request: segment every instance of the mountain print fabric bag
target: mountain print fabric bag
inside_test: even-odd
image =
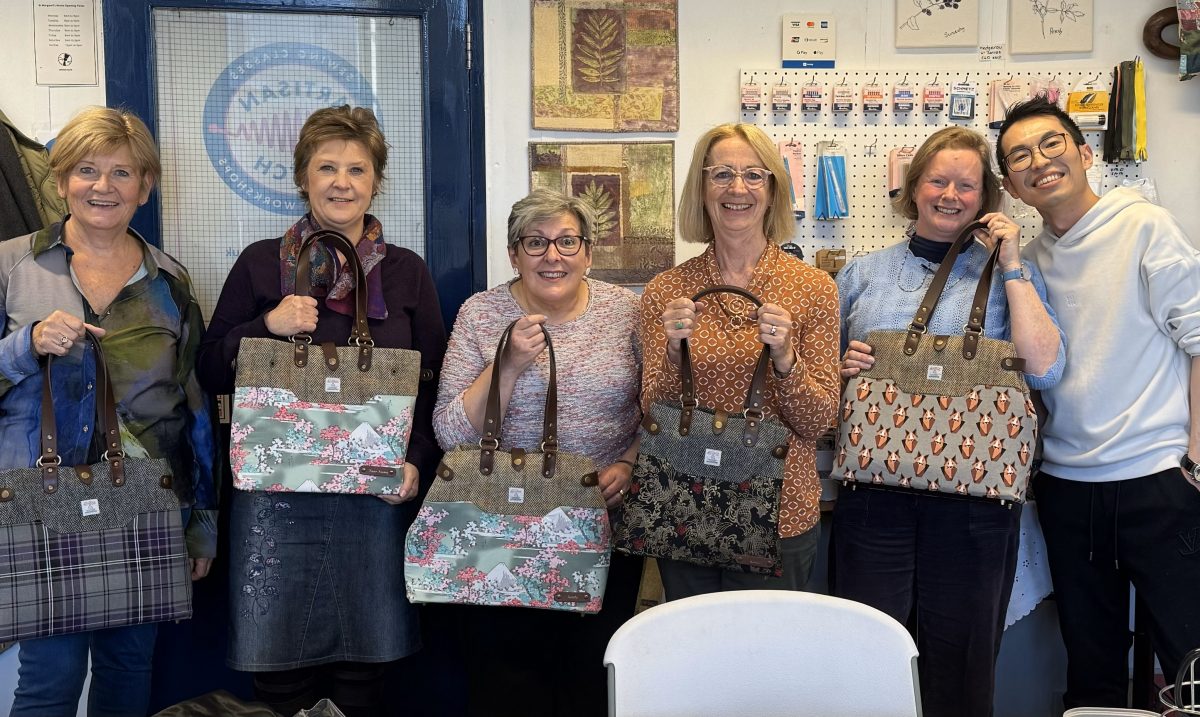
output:
[[[587,613],[600,611],[611,558],[611,528],[595,465],[589,457],[558,451],[556,363],[550,336],[544,327],[550,366],[540,450],[500,449],[500,367],[515,321],[503,333],[497,347],[485,411],[486,431],[478,446],[463,445],[448,452],[438,468],[436,478],[406,538],[404,571],[408,600],[414,603],[451,603],[542,608]]]
[[[871,331],[865,342],[872,347],[876,363],[847,382],[843,394],[834,476],[850,487],[860,484],[1013,503],[1023,503],[1037,437],[1038,418],[1023,373],[1025,365],[1011,342],[982,336],[988,297],[999,246],[993,250],[977,286],[964,335],[942,336],[925,334],[957,256],[983,224],[976,222],[964,230],[945,256],[907,331]]]
[[[311,295],[310,250],[317,241],[340,250],[355,278],[355,322],[347,346],[337,347],[331,342],[321,343],[319,353],[313,350],[311,335],[298,333],[288,341],[265,338],[245,338],[239,346],[232,417],[230,459],[236,489],[247,490],[380,494],[397,494],[404,483],[403,472],[420,374],[420,353],[412,350],[375,348],[367,321],[367,297],[365,276],[354,246],[342,235],[331,230],[312,233],[300,248],[296,269],[296,294]]]

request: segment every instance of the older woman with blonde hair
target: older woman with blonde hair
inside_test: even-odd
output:
[[[834,513],[836,595],[869,604],[906,623],[915,606],[923,709],[929,717],[991,714],[996,659],[1015,572],[1021,509],[925,492],[899,493],[864,485],[840,493]],[[911,222],[905,241],[850,261],[837,275],[843,325],[842,377],[848,378],[873,365],[872,347],[864,342],[872,330],[906,330],[949,247],[973,221],[987,225],[957,257],[928,329],[934,335],[962,335],[981,274],[996,242],[1000,243],[998,266],[992,280],[983,335],[1012,341],[1026,363],[1025,379],[1034,390],[1054,385],[1061,375],[1065,358],[1063,339],[1046,301],[1045,285],[1035,267],[1019,258],[1020,227],[997,209],[1002,195],[999,180],[991,170],[989,148],[980,134],[958,126],[936,131],[917,150],[894,206]]]
[[[146,202],[162,171],[154,142],[142,120],[123,110],[95,107],[81,112],[63,127],[51,152],[49,165],[70,212],[62,221],[35,233],[0,243],[0,417],[0,467],[31,467],[39,452],[42,357],[54,355],[53,390],[59,454],[66,465],[94,464],[100,457],[93,441],[96,366],[91,351],[84,347],[86,330],[101,338],[127,454],[166,458],[172,466],[174,488],[184,509],[193,580],[205,576],[216,551],[215,497],[212,482],[213,440],[206,400],[192,372],[204,325],[185,268],[146,241],[128,226],[137,209]],[[75,715],[90,658],[93,676],[88,702],[90,714],[145,714],[149,702],[151,660],[158,626],[151,623],[21,641],[19,678],[11,715]]]
[[[795,233],[787,173],[773,143],[760,128],[747,124],[724,124],[707,131],[697,142],[679,205],[679,229],[684,240],[709,244],[701,255],[657,276],[646,287],[640,307],[640,332],[645,349],[642,405],[646,411],[657,400],[677,400],[681,391],[679,372],[682,340],[689,339],[696,397],[702,406],[739,414],[762,346],[769,346],[772,365],[765,391],[765,416],[778,418],[790,430],[778,526],[783,573],[781,577],[744,573],[670,560],[658,561],[668,599],[732,589],[805,588],[817,549],[820,489],[815,464],[815,440],[829,429],[836,410],[840,385],[837,371],[838,305],[835,287],[829,276],[779,249]],[[739,298],[716,294],[696,303],[690,297],[714,285],[734,285],[759,297],[764,304],[758,310]]]

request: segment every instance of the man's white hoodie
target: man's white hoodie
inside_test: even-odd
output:
[[[1046,282],[1049,300],[1066,335],[1067,357],[1063,380],[1042,394],[1050,416],[1042,424],[1044,443],[1044,471],[1069,480],[1100,482],[1136,478],[1177,466],[1188,445],[1190,357],[1200,355],[1200,254],[1171,213],[1151,203],[1133,189],[1112,189],[1060,238],[1047,227],[1024,249],[1026,257],[1038,265]]]

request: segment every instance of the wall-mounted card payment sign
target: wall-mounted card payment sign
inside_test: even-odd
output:
[[[798,68],[827,69],[835,67],[836,43],[835,23],[831,15],[785,15],[782,20],[781,57],[783,68]]]

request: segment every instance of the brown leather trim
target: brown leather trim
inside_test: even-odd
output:
[[[789,446],[786,444],[782,444],[776,446],[772,451],[772,456],[778,459],[785,459],[789,450]]]
[[[0,490],[0,502],[8,502],[12,500],[14,496],[13,490],[7,487],[2,487]]]
[[[586,474],[581,477],[581,485],[585,487],[598,486],[598,473],[594,471]]]
[[[325,366],[328,370],[337,370],[339,366],[339,361],[336,348],[333,342],[322,342],[320,345],[324,356]],[[297,344],[298,346],[303,344]]]
[[[514,448],[509,451],[510,455],[512,468],[518,472],[523,471],[526,463],[526,450],[519,448]]]
[[[554,601],[560,603],[570,603],[577,604],[590,602],[591,598],[590,594],[586,592],[576,591],[559,591],[554,594]]]
[[[77,478],[82,484],[90,486],[93,481],[93,475],[90,466],[84,465],[74,467],[74,471]]]
[[[299,368],[303,368],[307,366],[308,346],[307,342],[296,341],[294,344],[294,352],[293,361],[295,366]]]
[[[50,465],[42,468],[42,479],[44,492],[51,495],[57,491],[59,482],[59,475],[56,465]]]
[[[444,462],[440,462],[436,471],[437,476],[445,480],[452,480],[455,475],[454,471]]]
[[[660,432],[662,428],[653,418],[649,412],[643,415],[642,426],[646,431],[652,435],[656,435]]]
[[[712,429],[714,435],[721,435],[728,424],[729,412],[722,410],[715,410],[713,416]]]
[[[373,347],[370,345],[364,344],[359,346],[359,350],[358,367],[361,372],[367,372],[370,370],[372,363],[372,351]]]
[[[397,468],[389,466],[364,465],[359,467],[359,474],[380,477],[395,477],[397,474]]]
[[[948,343],[948,337],[943,335],[939,335],[934,337],[934,350],[939,352],[943,351],[946,347]]]
[[[757,442],[759,435],[760,425],[763,417],[761,411],[751,412],[748,411],[746,417],[743,433],[743,444],[747,446],[754,446]]]
[[[546,450],[543,456],[543,464],[542,475],[546,478],[554,478],[557,466],[557,450]]]
[[[173,486],[173,476],[170,474],[165,474],[160,477],[160,487],[167,489],[171,489]]]
[[[1001,359],[1001,368],[1012,371],[1024,373],[1026,366],[1026,359],[1015,357]]]
[[[963,250],[972,240],[974,232],[986,226],[980,222],[973,222],[964,229],[952,245],[943,259],[913,318],[905,343],[905,355],[913,355],[921,338],[925,333],[930,319],[936,309],[956,259]],[[981,279],[989,286],[992,278],[989,270]]]
[[[354,286],[355,314],[349,344],[361,346],[363,342],[370,343],[371,337],[367,317],[367,295],[365,274],[354,246],[344,235],[332,230],[320,230],[307,236],[298,251],[295,280],[296,296],[311,296],[311,256],[314,245],[322,242],[331,254],[336,250],[341,252],[346,262],[346,271],[353,271],[355,282]],[[360,357],[360,370],[368,370],[370,365],[369,357],[366,361],[367,368],[362,368],[362,360]]]

